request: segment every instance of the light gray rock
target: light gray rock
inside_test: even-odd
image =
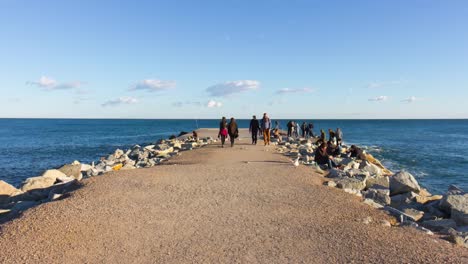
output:
[[[61,176],[67,176],[66,174],[58,170],[54,169],[50,170],[47,170],[43,173],[41,177],[54,179],[54,180]]]
[[[363,203],[364,203],[375,208],[380,209],[384,207],[384,206],[380,204],[375,202],[374,200],[370,199],[364,199]]]
[[[124,155],[124,151],[120,149],[116,149],[114,152],[113,156],[117,159],[121,158],[122,155]]]
[[[56,178],[52,177],[51,177],[37,176],[39,177],[34,177],[28,178],[24,181],[20,189],[24,192],[31,191],[29,190],[42,189],[47,188],[55,184]],[[63,175],[57,177],[65,177],[67,176],[63,174]]]
[[[80,164],[73,165],[71,164],[67,164],[58,169],[61,172],[67,176],[70,176],[76,179],[82,178],[81,169],[82,165]]]
[[[417,194],[413,192],[409,192],[407,193],[391,196],[391,206],[395,208],[403,208],[407,207],[411,204],[414,203],[414,200],[417,195]]]
[[[123,170],[129,170],[136,169],[136,167],[134,165],[130,164],[126,164],[120,169]]]
[[[59,176],[61,177],[57,177],[57,181],[62,183],[66,183],[74,180],[76,179],[74,177],[64,176]],[[80,174],[81,176],[81,173]]]
[[[378,176],[382,175],[382,169],[375,165],[367,161],[364,161],[360,163],[359,169],[365,172],[367,172],[372,176]]]
[[[365,182],[365,180],[363,181],[359,179],[353,178],[338,178],[334,181],[336,181],[337,185],[338,188],[345,189],[351,189],[360,191],[364,189],[366,187]]]
[[[333,181],[328,181],[323,184],[329,187],[336,187],[336,183]]]
[[[91,168],[85,172],[85,176],[87,177],[91,177],[98,176],[100,172],[96,169],[95,168]]]
[[[404,208],[403,211],[406,215],[408,215],[414,219],[414,221],[418,221],[423,218],[425,212],[421,211],[411,208]]]
[[[401,171],[390,177],[390,192],[392,196],[398,194],[406,193],[412,191],[418,193],[421,189],[418,183],[414,177],[414,176],[409,173],[405,171]]]
[[[388,189],[390,188],[390,184],[389,177],[383,176],[374,176],[376,177],[371,177],[367,178],[366,185],[367,188],[372,188],[375,186],[383,187]]]
[[[334,168],[329,170],[329,174],[326,176],[329,178],[342,178],[347,177],[347,174],[345,172],[338,169],[337,169]]]
[[[9,203],[11,199],[10,200],[11,196],[14,196],[22,193],[23,192],[2,180],[0,180],[0,204],[4,204]]]
[[[444,196],[439,203],[439,208],[448,213],[450,213],[452,219],[459,225],[468,225],[468,194],[450,194]]]
[[[93,168],[94,167],[88,164],[81,164],[80,172],[81,170],[81,172],[85,172]]]
[[[359,169],[351,169],[345,172],[348,177],[357,178],[366,179],[370,177],[370,176],[369,172],[366,172]]]
[[[387,205],[391,203],[391,200],[389,194],[390,194],[389,189],[387,189],[383,187],[379,188],[376,185],[376,188],[369,188],[367,191],[363,192],[364,197],[370,199],[374,200],[374,201],[383,205]]]

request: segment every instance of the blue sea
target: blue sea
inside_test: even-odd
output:
[[[18,186],[25,178],[40,175],[44,170],[77,160],[88,163],[94,161],[118,148],[124,149],[136,144],[148,144],[183,131],[191,131],[198,127],[217,127],[219,120],[137,120],[109,119],[105,120],[95,119],[0,119],[0,179]],[[435,193],[443,193],[451,183],[468,190],[468,120],[295,120],[299,122],[313,122],[315,126],[314,132],[318,134],[320,129],[341,127],[343,131],[345,144],[357,144],[366,148],[392,170],[397,171],[403,169],[410,171],[424,187]],[[250,120],[238,120],[239,127],[247,128]],[[288,120],[278,120],[284,129]]]

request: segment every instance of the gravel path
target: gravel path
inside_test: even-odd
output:
[[[83,187],[64,200],[43,204],[24,213],[22,217],[3,225],[0,232],[0,263],[240,263],[347,263],[351,262],[382,263],[468,263],[468,251],[437,238],[409,228],[393,228],[382,226],[378,221],[387,218],[385,214],[359,202],[359,198],[335,189],[322,186],[322,177],[311,173],[310,169],[303,166],[295,168],[287,158],[275,153],[273,147],[253,146],[244,143],[233,148],[221,148],[215,144],[202,149],[184,153],[163,165],[147,169],[117,172],[85,180]],[[374,220],[369,224],[364,224],[362,220],[370,216]]]

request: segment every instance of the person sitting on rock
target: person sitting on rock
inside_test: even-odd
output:
[[[362,160],[367,160],[366,156],[363,150],[360,148],[354,145],[352,145],[348,151],[347,151],[349,156],[353,158],[359,159]]]
[[[338,157],[341,153],[341,148],[337,145],[334,144],[330,141],[328,141],[327,144],[327,151],[328,155],[335,157]]]
[[[327,145],[326,143],[322,143],[319,148],[315,151],[315,162],[319,165],[327,165],[329,169],[335,168],[338,167],[336,163],[333,161],[333,157],[328,154],[327,149]]]

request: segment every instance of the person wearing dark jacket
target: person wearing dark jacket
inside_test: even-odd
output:
[[[337,166],[335,162],[334,162],[332,157],[329,155],[328,154],[327,149],[327,145],[326,143],[322,143],[319,148],[318,147],[315,153],[315,157],[314,159],[317,164],[322,165],[327,165],[329,169],[338,167]]]
[[[319,145],[323,143],[326,143],[326,135],[324,130],[322,129],[319,131],[321,132],[319,140],[317,141],[317,145]]]
[[[226,118],[224,117],[222,117],[222,119],[219,124],[219,129],[218,138],[222,139],[221,140],[221,144],[224,148],[225,140],[228,134],[227,129],[227,125]]]
[[[363,160],[367,160],[367,158],[363,150],[360,148],[354,145],[352,145],[348,151],[349,154],[350,152],[350,157],[353,157],[357,159]]]
[[[295,125],[293,121],[291,119],[287,124],[287,130],[288,128],[287,135],[288,139],[290,137],[292,137],[293,132],[293,128]]]
[[[250,122],[249,131],[251,133],[252,139],[252,144],[257,144],[257,136],[260,130],[260,124],[258,120],[257,121],[255,114]]]
[[[301,136],[304,138],[306,138],[306,132],[308,127],[306,122],[303,122],[301,126]]]
[[[231,143],[231,147],[235,146],[234,145],[234,142],[237,137],[238,137],[238,133],[239,133],[237,124],[234,118],[231,118],[230,123],[228,125],[228,132],[230,139]]]
[[[308,124],[308,130],[309,136],[313,138],[314,136],[315,138],[314,131],[313,133],[314,126],[312,122]]]

